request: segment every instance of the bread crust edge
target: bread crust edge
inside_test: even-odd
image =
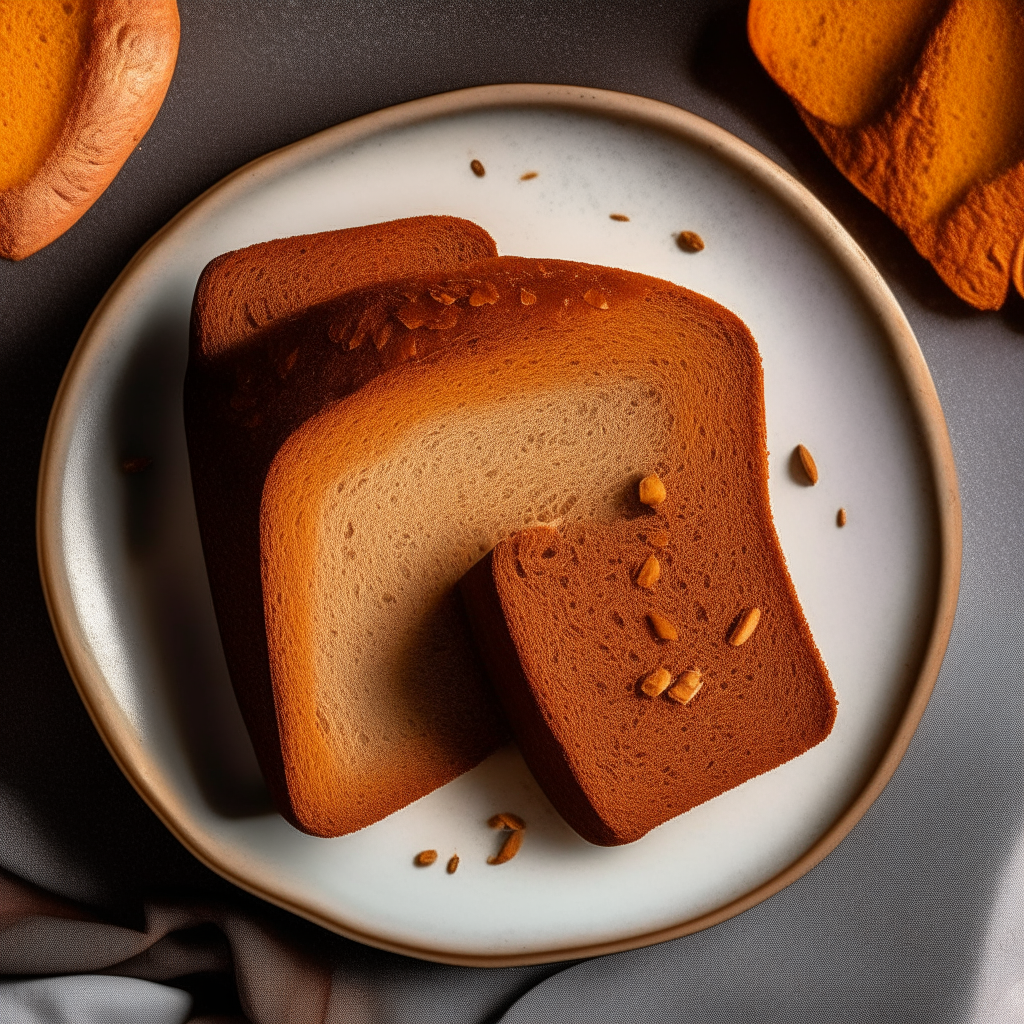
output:
[[[180,22],[176,0],[97,0],[77,81],[75,98],[49,155],[26,182],[0,193],[0,256],[17,261],[36,253],[72,227],[104,192],[153,123],[162,104],[174,72],[180,37]]]

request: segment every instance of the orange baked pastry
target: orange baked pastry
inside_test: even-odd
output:
[[[168,87],[177,58],[179,22],[176,0],[0,0],[0,256],[20,260],[48,244],[74,224],[105,190],[154,120]]]
[[[882,0],[751,0],[747,21],[751,47],[770,74],[793,99],[805,123],[844,176],[892,218],[956,294],[979,309],[996,309],[1004,303],[1010,282],[1024,295],[1024,6],[1016,0],[904,0],[898,3]]]

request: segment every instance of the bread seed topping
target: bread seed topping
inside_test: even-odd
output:
[[[745,610],[738,619],[728,639],[729,644],[735,647],[739,647],[751,637],[758,626],[761,616],[761,608],[754,607]]]
[[[644,589],[653,589],[655,586],[660,576],[660,564],[657,558],[652,554],[647,559],[641,568],[637,577],[637,584]]]
[[[671,676],[667,669],[660,667],[647,675],[641,683],[640,689],[646,696],[654,698],[660,696],[669,686],[671,682]]]
[[[674,641],[678,639],[678,633],[674,626],[668,619],[656,612],[649,612],[647,617],[651,627],[658,639],[669,641]]]
[[[653,473],[644,477],[639,483],[639,500],[647,506],[654,507],[664,502],[667,497],[666,488],[657,473]]]
[[[693,699],[702,687],[702,681],[701,672],[697,669],[691,668],[682,673],[677,682],[668,689],[666,696],[676,703],[687,704]]]

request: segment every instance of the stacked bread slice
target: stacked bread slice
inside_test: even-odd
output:
[[[229,668],[261,762],[283,814],[316,835],[341,835],[374,822],[470,769],[506,738],[506,719],[541,785],[581,836],[602,844],[629,841],[669,817],[805,750],[827,734],[836,710],[831,688],[785,570],[769,511],[760,361],[749,331],[717,303],[667,282],[608,268],[549,260],[497,257],[485,232],[452,218],[420,218],[228,254],[209,267],[198,287],[186,395],[186,419],[200,527]],[[638,679],[662,663],[677,674],[698,662],[708,683],[691,705],[664,707],[637,692]],[[656,592],[636,587],[636,563],[657,535],[664,533],[662,585]],[[743,648],[726,650],[725,635],[738,610],[754,603],[763,609],[762,627]],[[658,513],[637,503],[637,481],[656,467],[670,495]],[[648,630],[652,610],[678,624],[678,643],[667,645]],[[632,820],[622,820],[622,807],[643,789]],[[479,563],[463,587],[470,619],[458,599],[458,583]],[[312,287],[312,264],[331,266]]]
[[[716,303],[683,289],[620,272],[604,285],[609,309],[586,331],[587,356],[640,385],[640,408],[659,411],[653,447],[620,464],[630,472],[608,479],[620,492],[620,514],[529,529],[500,542],[462,581],[462,591],[484,659],[524,757],[555,807],[581,836],[598,845],[634,842],[659,824],[807,751],[830,735],[837,709],[833,688],[800,606],[775,532],[769,501],[762,370],[756,344],[741,321]]]
[[[421,780],[403,761],[417,757],[415,749],[390,751],[397,773],[407,780],[396,789],[370,774],[353,786],[342,756],[335,756],[340,740],[314,695],[296,696],[291,677],[272,679],[262,581],[261,504],[266,476],[281,445],[309,418],[340,399],[381,368],[366,366],[365,354],[378,351],[373,343],[346,359],[343,379],[331,379],[330,359],[348,351],[348,343],[307,344],[302,325],[329,314],[325,302],[345,303],[345,296],[412,274],[455,272],[459,266],[496,254],[492,238],[475,224],[449,217],[421,217],[383,224],[270,241],[220,256],[207,266],[198,283],[193,307],[189,361],[185,383],[185,420],[195,500],[213,599],[230,675],[263,772],[280,811],[297,827],[318,835],[334,835],[360,828],[449,780],[487,754],[501,736],[497,720],[480,699],[467,714],[474,740],[453,751],[453,761]],[[311,649],[317,641],[312,636],[299,640],[298,651]]]

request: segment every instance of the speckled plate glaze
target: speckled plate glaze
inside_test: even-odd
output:
[[[85,705],[122,770],[175,835],[209,867],[256,894],[353,938],[410,955],[462,964],[505,965],[575,957],[643,945],[708,926],[750,907],[800,876],[835,846],[878,795],[904,752],[934,684],[951,628],[960,571],[960,511],[949,439],[932,381],[908,324],[878,273],[830,214],[786,173],[730,134],[684,111],[648,99],[565,87],[497,85],[420,100],[342,124],[245,166],[191,204],[139,252],[95,311],[71,360],[52,413],[40,478],[38,534],[41,571],[55,630]],[[705,293],[743,317],[759,343],[765,370],[771,496],[776,524],[799,596],[838,693],[839,715],[833,735],[809,753],[658,828],[640,842],[614,850],[588,846],[560,822],[512,747],[403,811],[357,834],[329,841],[301,835],[271,810],[227,678],[209,594],[191,494],[181,408],[190,304],[198,274],[213,256],[256,241],[425,213],[453,213],[483,224],[505,254],[588,261],[656,275]],[[521,854],[501,868],[486,863],[498,840],[484,822],[496,810],[514,810],[530,823]],[[791,452],[801,442],[811,448],[822,475],[817,487],[800,486],[790,467]],[[697,255],[680,251],[673,235],[697,230],[707,247]],[[151,468],[131,477],[118,468],[125,456],[151,456]],[[416,850],[438,848],[442,861],[428,870],[411,866]],[[456,851],[462,860],[457,875],[446,875],[442,862]],[[487,167],[482,179],[470,173],[472,158]],[[835,525],[839,506],[848,509],[848,526]]]

